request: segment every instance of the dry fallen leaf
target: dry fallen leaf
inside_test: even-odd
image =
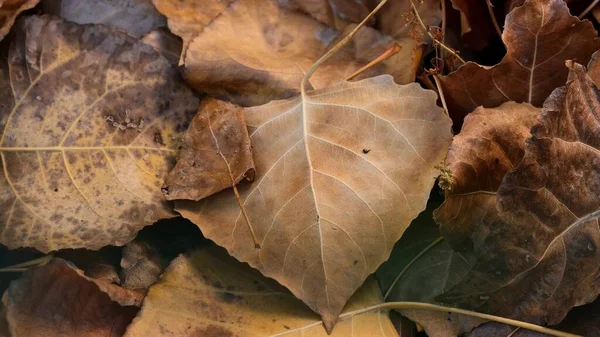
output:
[[[412,36],[414,30],[424,35],[421,27],[417,22],[411,6],[410,1],[413,1],[418,12],[425,25],[430,26],[436,26],[441,22],[442,16],[440,0],[389,0],[387,4],[377,14],[378,24],[382,32],[394,38],[403,38]]]
[[[183,148],[180,152],[176,165],[166,178],[163,191],[168,200],[184,199],[197,201],[220,191],[230,188],[244,179],[250,181],[254,180],[254,162],[252,156],[252,150],[244,116],[244,111],[241,107],[219,100],[208,98],[201,103],[197,114],[192,120],[186,133]]]
[[[569,10],[563,0],[528,0],[522,6],[515,9],[507,16],[503,37],[507,50],[507,54],[500,63],[492,67],[484,67],[472,62],[468,62],[456,71],[447,76],[440,77],[441,82],[450,114],[456,125],[461,125],[465,115],[481,105],[485,107],[495,107],[507,101],[526,102],[539,108],[554,88],[564,85],[568,72],[563,66],[565,60],[576,59],[580,62],[587,63],[592,53],[600,48],[600,39],[596,39],[596,32],[589,21],[581,21],[569,14]]]
[[[221,249],[213,246],[193,253],[189,256],[181,256],[173,261],[159,282],[151,287],[142,309],[135,320],[128,328],[125,336],[132,337],[174,336],[183,337],[209,336],[222,337],[245,336],[299,336],[324,337],[328,336],[319,318],[284,288],[246,265],[234,260]],[[357,315],[351,314],[341,318],[330,337],[354,336],[389,337],[398,335],[390,321],[387,311],[375,310]],[[349,312],[381,303],[381,294],[374,279],[369,279],[351,299],[344,312]]]
[[[491,3],[491,0],[451,0],[453,8],[461,12],[461,37],[465,44],[475,50],[479,51],[486,47],[491,41],[493,39],[498,37],[498,33],[493,24],[487,3]]]
[[[158,280],[158,276],[162,273],[167,266],[168,262],[154,246],[142,241],[134,240],[126,245],[123,249],[123,257],[121,262],[122,272],[122,286],[129,289],[147,289]]]
[[[294,10],[298,10],[306,13],[321,22],[329,26],[339,30],[344,30],[349,23],[359,23],[369,14],[374,7],[375,0],[277,0],[280,6],[287,9]]]
[[[264,104],[272,100],[291,97],[299,93],[300,83],[305,73],[333,44],[341,33],[301,13],[282,9],[272,0],[238,0],[209,25],[205,27],[189,46],[185,57],[184,78],[197,90],[245,106]],[[313,88],[327,87],[341,81],[392,46],[394,40],[368,27],[363,27],[352,42],[320,67],[311,78]],[[403,49],[392,58],[401,62],[380,64],[360,75],[359,79],[389,73],[401,84],[414,82],[415,67],[419,64],[413,60],[416,44],[413,39],[407,38],[399,41]]]
[[[180,38],[174,35],[166,29],[159,29],[150,32],[142,37],[140,40],[145,43],[152,46],[156,50],[173,64],[178,64],[179,59],[182,52],[182,42]]]
[[[488,310],[500,315],[552,325],[559,323],[571,308],[593,301],[600,291],[598,262],[600,258],[600,236],[598,232],[600,182],[600,124],[600,92],[586,75],[584,66],[568,61],[570,72],[566,86],[556,89],[545,103],[538,124],[532,130],[532,138],[527,141],[524,156],[519,166],[505,176],[500,186],[497,197],[498,219],[480,224],[482,233],[475,244],[478,261],[472,272],[454,288],[439,298],[479,310]]]
[[[188,88],[183,85],[176,69],[150,47],[124,34],[102,26],[82,26],[62,22],[49,16],[30,16],[18,22],[16,34],[7,58],[0,58],[0,155],[2,166],[0,173],[0,241],[10,248],[29,246],[45,252],[65,248],[79,248],[98,249],[109,244],[122,245],[131,240],[137,231],[161,218],[174,216],[171,208],[164,199],[160,190],[163,178],[172,166],[181,137],[198,105],[198,100]]]
[[[445,201],[434,213],[435,221],[439,224],[442,235],[457,251],[472,250],[473,246],[472,236],[479,224],[497,217],[496,206],[496,193],[505,174],[519,165],[524,153],[525,141],[531,136],[530,130],[536,122],[540,110],[526,103],[507,102],[496,108],[486,108],[480,107],[466,117],[461,132],[454,138],[448,154],[449,167],[452,173],[453,181],[451,189],[445,192]]]
[[[390,76],[381,76],[357,82],[345,82],[325,89],[308,92],[306,96],[246,109],[246,119],[253,147],[256,175],[255,183],[239,185],[241,197],[261,249],[255,250],[249,231],[233,193],[225,191],[199,202],[176,202],[176,208],[182,215],[198,225],[206,237],[227,248],[232,255],[280,282],[322,316],[330,330],[346,302],[363,282],[389,255],[394,244],[409,224],[425,207],[434,179],[440,173],[433,167],[444,159],[451,137],[449,119],[436,104],[436,93],[421,88],[418,84],[396,85]]]
[[[29,269],[17,280],[12,282],[7,292],[7,319],[12,337],[47,336],[59,334],[63,336],[92,337],[118,337],[122,336],[127,326],[135,316],[139,309],[134,306],[129,306],[115,302],[115,297],[124,298],[122,293],[115,293],[113,288],[108,289],[113,299],[93,281],[84,276],[82,272],[76,269],[64,260],[55,259],[42,266]],[[121,292],[128,292],[127,290],[120,288]]]
[[[14,23],[16,18],[20,13],[24,11],[32,8],[36,6],[40,0],[0,0],[0,41],[8,34],[11,28]]]
[[[166,25],[166,18],[160,14],[152,4],[151,0],[121,0],[117,1],[111,0],[52,0],[52,1],[42,1],[42,7],[46,13],[50,13],[56,15],[64,20],[80,24],[102,24],[117,28],[137,38],[139,38],[153,30]]]

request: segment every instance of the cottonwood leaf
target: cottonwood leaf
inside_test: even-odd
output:
[[[580,62],[587,63],[592,53],[600,48],[600,43],[592,24],[586,20],[582,21],[569,14],[569,10],[563,0],[528,0],[521,6],[512,11],[506,18],[504,31],[502,37],[508,53],[500,63],[492,67],[485,67],[469,61],[456,71],[447,76],[440,77],[449,111],[456,125],[460,125],[465,115],[481,105],[485,107],[495,107],[507,101],[526,102],[540,108],[544,101],[555,88],[564,84],[568,73],[562,64],[569,59],[576,59]]]
[[[110,0],[53,0],[42,2],[42,6],[45,12],[53,14],[65,20],[80,24],[103,24],[109,26],[115,27],[137,38],[139,38],[151,31],[167,24],[166,18],[159,13],[153,5],[150,0],[122,0],[118,1]]]
[[[125,337],[177,336],[274,336],[328,336],[320,319],[284,288],[254,270],[232,258],[222,249],[213,246],[176,258],[167,269],[158,283],[152,286],[136,319],[128,328]],[[375,280],[369,279],[352,298],[345,310],[347,315],[341,318],[331,336],[362,336],[385,337],[398,336],[386,311],[374,310],[357,315],[351,312],[381,303],[381,296]]]
[[[498,34],[494,26],[486,3],[492,3],[492,0],[451,0],[453,8],[461,12],[461,38],[470,48],[479,51],[486,47]],[[497,6],[489,5],[495,8]],[[510,12],[507,9],[506,13]]]
[[[329,26],[342,31],[350,23],[360,23],[371,11],[374,7],[375,2],[371,0],[277,0],[280,6],[287,9],[294,10],[298,10],[306,13],[321,22]]]
[[[171,33],[165,29],[159,29],[150,32],[142,37],[141,41],[151,46],[173,64],[178,64],[179,58],[181,54],[182,50],[182,40],[178,37]]]
[[[434,219],[440,226],[441,233],[454,249],[461,251],[474,249],[472,235],[479,235],[477,229],[480,223],[492,221],[497,215],[496,206],[497,192],[502,180],[507,173],[518,166],[524,154],[525,141],[531,136],[530,130],[536,122],[540,110],[526,103],[507,102],[496,108],[478,108],[467,116],[461,131],[453,140],[448,153],[448,161],[453,180],[451,188],[445,192],[445,201],[434,213]]]
[[[401,238],[395,245],[389,259],[379,267],[376,274],[383,293],[385,301],[406,301],[435,303],[434,298],[456,284],[471,268],[474,261],[472,255],[453,251],[447,242],[441,239],[438,228],[433,220],[431,212],[440,202],[430,201],[426,211],[422,213],[411,224]],[[482,323],[482,320],[462,315],[421,310],[400,310],[402,314],[423,327],[429,337],[452,337],[459,336]]]
[[[394,38],[404,38],[412,36],[414,30],[421,32],[422,28],[417,22],[415,17],[412,13],[412,8],[409,0],[389,0],[383,9],[376,14],[380,30],[384,33]],[[442,16],[440,0],[413,0],[419,14],[425,25],[430,26],[436,26],[441,22]]]
[[[504,177],[497,195],[498,218],[481,224],[485,234],[475,244],[478,261],[472,272],[451,290],[440,297],[440,300],[450,301],[479,310],[487,310],[503,316],[552,325],[560,322],[572,307],[591,302],[600,292],[599,278],[600,244],[598,221],[600,214],[600,156],[600,123],[600,92],[586,74],[584,66],[568,61],[570,72],[566,86],[556,89],[545,103],[538,123],[532,130],[532,137],[527,141],[524,156],[519,166]]]
[[[161,218],[174,216],[171,208],[164,199],[160,190],[163,178],[172,166],[181,137],[198,105],[198,100],[182,82],[175,68],[149,46],[139,42],[127,35],[102,26],[82,26],[62,22],[47,16],[31,16],[20,21],[8,55],[0,59],[0,155],[2,166],[0,173],[0,241],[10,248],[29,246],[45,252],[65,248],[79,248],[98,249],[109,244],[122,245],[131,240],[141,228]]]
[[[280,8],[274,0],[238,0],[232,4],[198,34],[187,49],[183,73],[188,83],[198,90],[243,106],[249,106],[267,103],[274,99],[288,98],[298,94],[304,74],[335,42],[341,33],[303,14]],[[309,81],[314,88],[326,87],[338,83],[391,47],[395,41],[371,28],[365,26],[350,43],[319,67]],[[408,38],[397,42],[403,46],[402,51],[392,57],[392,61],[384,62],[361,74],[359,79],[388,73],[394,76],[396,82],[403,84],[413,82],[415,69],[419,63],[413,60],[417,42]]]
[[[117,269],[120,261],[121,251],[121,247],[107,246],[98,251],[93,251],[85,249],[66,249],[57,252],[52,256],[66,260],[73,264],[79,269],[83,271],[85,275],[91,278],[104,281],[110,283],[119,283],[120,281],[119,275]]]
[[[248,227],[232,191],[225,191],[198,202],[176,202],[176,210],[200,227],[205,236],[226,248],[234,257],[251,265],[288,288],[312,309],[320,314],[330,330],[347,300],[363,282],[389,255],[393,246],[410,223],[425,207],[434,179],[440,173],[433,167],[444,159],[451,137],[450,121],[441,108],[435,105],[436,95],[416,84],[396,85],[390,76],[381,76],[356,82],[346,82],[291,99],[246,109],[246,120],[253,147],[256,175],[254,183],[239,185],[240,195],[261,248],[255,249]]]
[[[14,23],[16,18],[20,13],[24,11],[32,8],[36,6],[39,2],[39,0],[0,0],[0,41],[7,35]]]
[[[82,337],[117,337],[122,336],[127,326],[135,316],[140,308],[117,303],[114,298],[122,299],[123,294],[115,294],[114,289],[110,289],[112,297],[95,282],[65,261],[60,259],[53,259],[45,265],[29,269],[17,280],[12,282],[6,293],[7,299],[7,320],[12,337],[48,336],[57,334]]]
[[[192,120],[185,136],[183,147],[178,157],[177,163],[171,172],[166,177],[163,192],[168,200],[184,199],[197,201],[220,191],[230,188],[244,179],[251,181],[254,179],[254,162],[252,156],[252,150],[244,116],[244,110],[240,107],[224,101],[209,98],[202,101],[197,114]]]

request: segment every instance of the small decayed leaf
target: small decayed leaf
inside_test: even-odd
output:
[[[15,21],[16,17],[23,11],[30,9],[36,6],[40,0],[0,0],[0,41],[7,35]]]
[[[141,41],[151,46],[172,63],[177,65],[182,51],[182,40],[165,29],[159,29],[150,32],[142,37]]]
[[[187,48],[183,73],[187,81],[197,90],[245,106],[264,104],[274,99],[289,98],[299,93],[301,81],[305,73],[338,39],[341,33],[301,13],[280,8],[274,0],[237,0],[200,33]],[[394,40],[369,27],[363,27],[352,42],[317,69],[309,83],[315,88],[322,88],[338,83],[392,46]],[[362,78],[388,73],[393,76],[397,83],[404,84],[414,82],[415,66],[419,64],[412,59],[416,44],[413,39],[407,38],[400,41],[403,50],[393,57],[397,63],[381,63],[357,77]]]
[[[176,208],[182,215],[198,225],[206,237],[227,248],[232,255],[280,282],[322,316],[327,328],[331,329],[347,300],[363,282],[389,255],[393,246],[410,223],[425,207],[434,179],[440,173],[434,167],[444,159],[451,137],[450,120],[436,104],[436,93],[421,88],[418,84],[396,85],[390,76],[380,76],[356,82],[345,82],[295,98],[246,109],[246,119],[253,147],[256,175],[254,183],[239,185],[240,195],[261,248],[255,249],[248,227],[231,190],[225,191],[199,202],[176,202]]]
[[[135,40],[128,35],[102,26],[82,26],[62,22],[49,16],[31,16],[19,21],[15,37],[7,57],[0,58],[0,155],[2,167],[0,175],[0,242],[11,248],[27,246],[46,252],[57,249],[82,247],[96,249],[110,244],[122,245],[131,240],[140,229],[162,218],[174,215],[160,190],[163,178],[171,168],[182,136],[198,106],[198,99],[182,82],[176,69],[149,46]]]
[[[121,0],[117,1],[111,0],[52,0],[42,2],[42,6],[45,12],[56,15],[64,20],[80,24],[103,24],[109,26],[115,27],[137,38],[138,38],[161,26],[166,26],[166,19],[156,9],[150,0]]]
[[[525,140],[531,136],[530,130],[536,122],[540,110],[526,103],[507,102],[496,108],[486,108],[480,107],[466,117],[460,134],[454,137],[448,155],[449,167],[452,173],[453,183],[451,189],[445,192],[445,202],[434,213],[435,220],[440,226],[441,233],[454,249],[461,251],[473,248],[472,236],[479,224],[486,221],[490,222],[496,215],[496,193],[506,173],[518,166],[524,154]]]
[[[12,337],[51,336],[58,334],[62,336],[93,337],[118,337],[122,336],[127,326],[135,316],[139,308],[115,302],[115,296],[114,289],[110,288],[108,293],[92,280],[84,276],[82,272],[76,269],[64,260],[58,259],[53,259],[45,265],[28,270],[17,280],[12,282],[7,292],[7,319]],[[124,298],[122,294],[117,294],[116,297]],[[129,290],[120,288],[123,293]],[[113,296],[111,301],[110,291]]]
[[[260,273],[228,256],[224,250],[213,246],[175,259],[161,277],[160,281],[151,287],[138,316],[128,328],[125,337],[157,337],[162,336],[195,337],[274,336],[287,337],[297,336],[324,337],[328,336],[318,316],[314,314],[284,288],[272,280],[264,277]],[[386,311],[374,310],[357,315],[351,314],[342,317],[330,336],[335,337],[360,336],[381,337],[398,337]],[[374,279],[369,279],[352,298],[345,309],[346,313],[381,303],[381,294]]]
[[[208,98],[201,103],[197,114],[192,120],[186,133],[183,148],[180,152],[176,165],[166,178],[163,192],[168,200],[184,199],[197,201],[218,192],[231,187],[244,179],[251,181],[254,179],[254,166],[250,141],[244,117],[244,111],[241,107],[219,100]]]
[[[593,52],[600,49],[600,39],[596,38],[596,32],[589,21],[582,21],[569,14],[569,10],[563,0],[527,0],[522,6],[515,9],[507,16],[502,38],[506,46],[507,54],[500,63],[492,67],[483,67],[473,62],[469,62],[450,75],[440,77],[450,114],[456,124],[460,125],[465,115],[481,105],[485,107],[495,107],[507,101],[526,102],[540,108],[544,101],[555,88],[564,84],[568,73],[562,64],[570,58],[586,64]]]
[[[500,315],[552,325],[560,322],[571,308],[593,301],[600,291],[598,262],[600,258],[600,236],[598,230],[598,219],[600,215],[600,123],[600,92],[586,74],[584,66],[568,61],[570,72],[566,86],[556,89],[545,103],[538,123],[532,130],[532,137],[527,141],[523,158],[520,165],[505,176],[499,188],[496,206],[500,212],[496,220],[481,223],[482,233],[475,244],[478,261],[472,272],[451,290],[439,298],[444,301],[449,301],[478,310],[488,310]]]

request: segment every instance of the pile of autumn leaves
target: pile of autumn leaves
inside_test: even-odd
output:
[[[600,291],[600,60],[600,40],[591,22],[572,16],[564,0],[505,1],[496,8],[495,19],[504,23],[502,38],[507,52],[501,62],[488,68],[473,62],[464,63],[430,39],[444,35],[422,26],[438,26],[444,14],[439,0],[391,0],[341,50],[316,69],[302,94],[299,85],[312,64],[375,8],[374,1],[329,1],[214,0],[132,0],[121,3],[98,0],[0,0],[0,242],[10,249],[30,247],[61,258],[42,258],[43,265],[28,269],[10,285],[3,298],[4,333],[11,336],[321,336],[410,336],[408,330],[395,328],[386,310],[360,310],[388,301],[415,301],[451,305],[591,336],[598,328],[598,302],[572,309],[594,301]],[[448,313],[400,310],[432,337],[509,335],[512,327]],[[486,2],[449,1],[462,17],[462,40],[473,49],[482,49],[494,36]],[[425,89],[414,80],[425,66],[424,55],[437,55],[446,63],[436,71],[458,68],[449,74],[420,78],[439,92]],[[344,80],[395,44],[400,51],[348,81]],[[437,176],[449,187],[442,205],[427,201]],[[142,228],[179,214],[197,226],[173,220]],[[569,1],[573,12],[586,1]],[[513,336],[534,334],[519,330]]]

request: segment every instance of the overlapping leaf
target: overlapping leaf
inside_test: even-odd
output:
[[[185,217],[197,224],[208,238],[227,248],[232,255],[280,282],[322,316],[327,326],[331,328],[347,300],[369,275],[388,257],[393,246],[408,225],[424,208],[437,171],[434,167],[444,159],[451,138],[449,118],[435,105],[436,95],[415,84],[397,86],[388,75],[351,83],[346,82],[299,97],[245,110],[253,147],[256,175],[254,183],[239,186],[240,193],[261,249],[255,249],[247,226],[232,191],[225,191],[198,203],[176,202],[176,209]]]
[[[82,247],[96,249],[111,244],[121,245],[131,240],[137,231],[161,218],[174,215],[160,192],[163,178],[172,166],[181,135],[198,106],[198,100],[181,81],[177,72],[167,61],[150,47],[123,33],[100,26],[81,26],[65,23],[47,16],[31,16],[19,22],[17,34],[7,55],[0,60],[0,156],[2,164],[0,175],[0,241],[9,247],[30,246],[46,252],[57,249]]]
[[[128,327],[126,337],[176,336],[181,337],[212,336],[224,337],[229,336],[303,336],[326,337],[327,333],[318,317],[295,298],[284,288],[254,270],[230,257],[220,248],[211,247],[195,252],[188,256],[181,256],[173,261],[159,282],[152,286],[137,319]],[[398,336],[390,320],[386,311],[375,310],[356,315],[350,312],[381,303],[381,296],[375,281],[371,278],[353,297],[345,310],[348,314],[341,318],[330,336],[336,337],[357,336],[387,337]]]
[[[0,0],[0,41],[7,35],[15,21],[16,17],[23,11],[30,9],[34,7],[38,4],[40,0]]]
[[[287,9],[298,10],[306,13],[323,23],[336,29],[344,29],[350,23],[359,23],[368,15],[373,8],[374,1],[370,0],[281,0],[277,0],[278,4]]]

